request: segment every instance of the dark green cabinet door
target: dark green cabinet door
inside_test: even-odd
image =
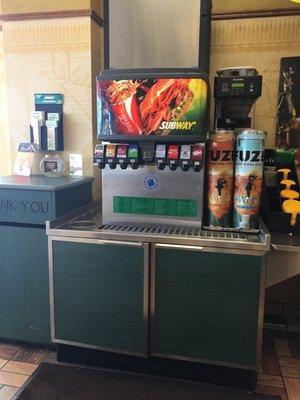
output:
[[[187,358],[195,358],[215,362],[239,364],[252,367],[256,365],[258,317],[262,263],[261,257],[243,255],[184,250],[157,247],[155,253],[155,287],[154,304],[155,308],[152,343],[152,353],[177,356]]]
[[[0,337],[36,343],[50,344],[49,301],[49,290],[47,248],[47,237],[44,229],[27,227],[4,226],[0,226]]]
[[[55,340],[79,343],[83,345],[97,346],[111,350],[139,353],[146,353],[147,328],[144,316],[144,247],[124,245],[92,243],[78,243],[63,241],[53,241],[53,269]]]

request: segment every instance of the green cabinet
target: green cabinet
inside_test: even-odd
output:
[[[49,302],[47,256],[47,238],[43,229],[36,227],[28,227],[6,226],[0,225],[0,333],[1,337],[18,340],[39,343],[50,343]]]
[[[78,345],[95,348],[106,349],[112,351],[145,355],[147,351],[148,291],[148,245],[137,243],[90,240],[59,239],[55,237],[49,239],[52,250],[52,260],[51,273],[52,291],[51,295],[53,324],[52,329],[53,342]]]
[[[153,254],[151,312],[153,317],[151,327],[151,354],[182,359],[202,360],[217,364],[236,365],[253,369],[257,368],[258,363],[261,326],[260,300],[262,301],[261,285],[264,275],[263,256],[234,253],[211,252],[187,246],[156,245]]]
[[[49,280],[48,253],[48,246],[45,228],[45,221],[54,218],[90,203],[92,199],[92,186],[93,178],[72,178],[68,177],[48,178],[41,176],[22,177],[18,176],[0,177],[0,338],[22,341],[47,345],[51,343],[50,336]]]

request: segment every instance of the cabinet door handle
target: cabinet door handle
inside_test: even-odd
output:
[[[202,246],[196,246],[182,245],[164,244],[155,244],[155,247],[158,248],[176,249],[185,250],[202,251],[204,250],[204,247]]]
[[[99,244],[103,244],[120,245],[126,245],[134,247],[143,247],[144,245],[144,243],[142,242],[136,242],[118,241],[110,240],[98,239],[97,242]]]

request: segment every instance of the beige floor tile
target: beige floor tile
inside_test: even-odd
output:
[[[271,375],[280,376],[281,374],[277,357],[276,355],[263,354],[262,361],[263,373],[267,375]]]
[[[12,372],[22,374],[31,375],[35,370],[38,366],[37,364],[26,363],[22,362],[12,361],[8,361],[4,367],[3,366],[2,371]]]
[[[261,385],[257,385],[256,392],[257,393],[269,395],[281,396],[281,400],[288,400],[285,389],[281,388],[277,388],[268,386]]]
[[[19,350],[21,347],[21,345],[13,344],[15,343],[1,342],[0,340],[0,348],[6,349]]]
[[[44,361],[48,363],[53,363],[57,364],[58,363],[57,358],[56,352],[50,352],[47,357],[46,357]]]
[[[278,338],[274,338],[273,340],[275,349],[278,356],[281,356],[292,357],[292,354],[289,347],[287,340]]]
[[[14,395],[18,390],[18,388],[9,386],[3,386],[0,391],[0,400],[11,400]]]
[[[49,350],[47,349],[37,349],[27,358],[26,362],[31,363],[39,364],[44,361],[47,356],[48,356],[49,352]]]
[[[279,357],[279,361],[280,367],[282,374],[282,376],[286,377],[295,378],[300,378],[300,359],[288,357]]]
[[[284,388],[283,380],[282,379],[280,376],[268,375],[259,373],[258,376],[258,382],[257,380],[258,385],[268,386],[280,388]]]
[[[15,361],[23,362],[27,362],[29,357],[34,353],[35,349],[34,347],[28,346],[24,346],[18,351],[17,351],[12,359]]]
[[[300,400],[300,379],[288,378],[284,378],[285,385],[289,400]]]
[[[8,360],[12,358],[16,353],[17,351],[16,349],[12,349],[0,348],[0,359],[4,359]]]
[[[21,387],[26,381],[28,378],[28,376],[26,375],[14,373],[3,371],[1,369],[0,374],[0,384],[17,387]]]
[[[9,360],[2,359],[0,359],[0,370],[8,361]]]

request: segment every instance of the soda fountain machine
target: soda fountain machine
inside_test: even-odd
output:
[[[203,212],[205,180],[205,145],[208,129],[208,79],[209,59],[210,13],[211,1],[160,1],[132,0],[130,8],[127,1],[104,1],[106,40],[106,67],[176,67],[176,69],[104,69],[97,78],[97,116],[99,144],[95,146],[94,163],[100,167],[102,179],[102,201],[92,203],[73,213],[49,222],[46,227],[49,240],[50,267],[51,329],[53,342],[57,344],[59,359],[66,361],[94,362],[104,367],[125,369],[149,374],[173,376],[177,378],[253,387],[261,362],[261,352],[266,256],[270,247],[270,237],[261,224],[258,233],[203,230]],[[225,182],[220,180],[214,184],[222,197],[226,193]],[[152,11],[157,25],[147,29]],[[197,38],[199,46],[191,46],[191,38]],[[231,88],[241,90],[241,80]],[[251,194],[254,181],[247,186]],[[230,141],[232,137],[224,135],[223,139]],[[197,64],[199,68],[187,68]],[[222,221],[229,221],[226,215]]]
[[[152,224],[201,226],[202,218],[204,170],[204,144],[208,128],[207,115],[207,95],[208,91],[207,76],[197,69],[170,69],[166,70],[104,70],[97,78],[97,86],[98,138],[103,141],[95,147],[94,161],[102,171],[102,220],[104,224]]]
[[[208,130],[207,107],[208,77],[197,69],[162,70],[105,70],[97,77],[98,125],[98,136],[101,142],[95,146],[94,161],[102,171],[102,205],[97,201],[73,213],[47,223],[47,233],[49,237],[52,339],[56,343],[60,360],[94,362],[103,367],[124,368],[149,374],[157,374],[222,384],[241,385],[253,389],[256,375],[261,363],[261,351],[265,278],[267,254],[270,247],[270,238],[261,224],[257,233],[223,231],[219,232],[203,229],[204,174],[205,142]],[[228,162],[227,143],[233,148],[233,136],[225,134],[221,137],[226,143],[220,162]],[[223,196],[226,182],[219,181],[214,184]],[[249,183],[248,192],[254,190]],[[222,221],[227,222],[229,217],[225,216]]]

